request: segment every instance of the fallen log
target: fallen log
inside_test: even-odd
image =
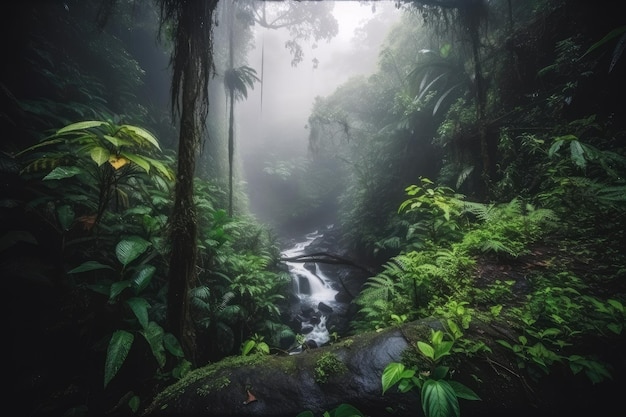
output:
[[[395,389],[382,393],[381,376],[384,369],[390,362],[401,362],[404,352],[414,349],[418,340],[429,341],[431,329],[442,329],[440,321],[428,319],[412,322],[378,332],[370,332],[344,338],[330,345],[308,350],[296,355],[247,356],[232,357],[195,370],[157,395],[142,414],[146,417],[176,416],[244,417],[249,416],[294,417],[306,409],[318,416],[344,403],[354,406],[367,416],[376,417],[380,416],[413,417],[423,415],[418,390],[402,394]],[[512,352],[495,341],[516,336],[507,329],[498,329],[486,323],[473,322],[464,336],[484,343],[492,350],[486,355],[457,357],[452,368],[453,378],[475,391],[481,397],[480,401],[460,400],[461,415],[465,417],[526,416],[558,416],[570,413],[608,416],[619,415],[617,407],[621,401],[626,363],[617,364],[616,380],[593,385],[583,376],[557,370],[539,380],[533,380],[519,370]],[[618,358],[625,343],[611,347]],[[326,369],[328,357],[336,359],[334,369]]]

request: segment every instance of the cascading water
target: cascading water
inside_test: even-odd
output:
[[[323,273],[317,263],[286,262],[292,280],[294,293],[299,300],[295,308],[301,320],[301,329],[306,341],[313,340],[319,347],[330,340],[330,336],[326,326],[327,317],[326,315],[328,308],[333,309],[340,307],[335,298],[338,292],[332,285],[333,281]],[[322,233],[316,231],[306,235],[304,241],[297,242],[293,247],[282,252],[283,257],[289,258],[306,254],[310,244],[318,238],[323,237]]]

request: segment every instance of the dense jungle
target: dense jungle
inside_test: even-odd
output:
[[[261,96],[264,115],[272,98],[288,92],[269,84],[272,47],[288,51],[292,67],[325,65],[314,56],[318,44],[332,43],[342,24],[333,1],[185,0],[26,0],[3,3],[0,80],[0,253],[9,393],[5,411],[24,416],[270,416],[279,417],[422,416],[429,417],[492,416],[623,415],[626,362],[626,105],[626,22],[619,2],[548,0],[417,0],[352,2],[378,16],[383,8],[395,18],[386,26],[361,26],[356,49],[380,43],[372,73],[357,75],[308,104],[305,136],[286,131],[274,147],[260,142],[260,130],[240,112],[253,93]],[[304,308],[293,287],[313,292],[303,275],[333,276],[326,284],[334,298]],[[257,44],[260,29],[287,33],[285,42]],[[287,251],[308,237],[310,245],[302,251]],[[258,143],[247,155],[242,140]],[[249,58],[254,50],[263,58],[260,63]],[[325,338],[312,340],[321,325]]]

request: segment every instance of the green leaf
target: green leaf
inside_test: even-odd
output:
[[[142,238],[138,236],[130,236],[119,242],[116,246],[116,255],[118,260],[125,266],[137,258],[147,250],[151,243]]]
[[[437,380],[429,379],[424,382],[421,392],[422,407],[426,417],[460,417],[460,407],[454,390],[450,384],[444,380]]]
[[[469,400],[482,400],[473,390],[457,381],[452,380],[447,382],[452,386],[458,398]]]
[[[149,285],[154,274],[156,270],[156,267],[152,265],[146,264],[141,266],[136,272],[133,277],[131,281],[131,286],[134,290],[136,294],[138,294]]]
[[[383,395],[387,390],[393,386],[402,379],[401,376],[406,367],[402,363],[392,362],[387,365],[383,371],[382,378],[382,390]]]
[[[165,349],[163,343],[164,330],[155,322],[149,322],[147,328],[139,332],[141,333],[149,344],[151,348],[153,355],[157,361],[158,365],[162,368],[165,364],[166,360]]]
[[[242,356],[244,356],[248,355],[256,344],[257,343],[253,340],[249,339],[244,342],[242,346],[241,351]]]
[[[88,261],[75,268],[71,269],[68,273],[75,273],[86,272],[94,270],[106,269],[113,270],[111,266],[103,264],[99,262],[95,261]]]
[[[83,130],[86,129],[100,126],[108,123],[101,121],[82,121],[84,122],[79,122],[68,125],[61,129],[57,130],[56,134],[58,135],[79,130]]]
[[[134,340],[134,335],[131,333],[124,330],[116,330],[113,334],[109,342],[105,363],[104,372],[104,387],[106,387],[113,378],[116,375],[123,364],[129,352]]]
[[[572,160],[578,167],[582,168],[586,168],[586,160],[584,156],[584,150],[580,142],[576,140],[572,140],[570,143],[570,151]]]
[[[431,378],[436,380],[440,380],[445,378],[449,371],[449,367],[447,366],[437,366],[432,373]]]
[[[149,174],[150,170],[150,166],[151,167],[148,161],[142,157],[132,153],[122,152],[119,154],[136,164]]]
[[[68,205],[63,205],[57,208],[57,215],[58,219],[63,231],[68,231],[71,227],[74,221],[75,215],[74,211],[72,207]]]
[[[434,356],[435,352],[433,348],[433,347],[426,343],[418,340],[417,345],[418,349],[422,352],[422,354],[428,358],[433,359],[434,361]]]
[[[92,148],[90,152],[90,156],[93,161],[99,166],[100,166],[109,160],[110,154],[110,153],[106,148],[99,146],[95,146],[97,147]]]
[[[590,46],[586,52],[581,56],[581,58],[613,39],[625,33],[626,31],[626,26],[620,26],[612,30],[601,39],[597,42]]]
[[[126,300],[127,305],[130,307],[134,314],[137,318],[142,328],[146,329],[148,325],[149,319],[148,313],[148,309],[150,305],[146,299],[138,297],[134,297]]]
[[[184,353],[180,344],[177,338],[173,334],[169,333],[165,333],[163,337],[163,344],[166,350],[176,357],[182,358],[184,357]]]
[[[55,168],[47,175],[42,180],[57,180],[72,177],[81,173],[82,169],[78,167],[74,166],[60,166]]]
[[[331,412],[331,417],[363,417],[364,415],[357,409],[351,405],[345,403],[340,405]]]
[[[620,301],[615,299],[609,299],[608,298],[607,303],[620,312],[624,313],[624,307]]]
[[[129,288],[131,284],[129,280],[122,280],[124,281],[115,282],[111,284],[109,295],[109,300],[114,300],[124,289]]]
[[[107,135],[103,135],[104,140],[105,139],[114,146],[118,151],[120,147],[125,146],[130,146],[133,144],[132,143],[119,137]]]
[[[133,395],[129,401],[128,404],[128,405],[134,414],[135,413],[138,411],[140,404],[140,397],[136,395]]]
[[[153,145],[153,146],[159,150],[161,150],[157,139],[151,133],[144,129],[136,126],[130,125],[122,125],[119,129],[130,131],[131,136],[137,136]]]

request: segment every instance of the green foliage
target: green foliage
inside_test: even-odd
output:
[[[381,377],[383,394],[395,385],[399,391],[405,393],[413,389],[420,389],[422,408],[426,417],[460,417],[460,409],[458,398],[470,400],[481,400],[471,389],[458,382],[450,380],[449,368],[443,364],[443,360],[451,354],[454,344],[454,340],[446,340],[445,333],[440,330],[431,330],[430,344],[419,340],[416,344],[417,349],[428,365],[427,369],[406,368],[404,364],[397,362],[391,362],[385,368]]]
[[[57,130],[54,134],[39,143],[21,151],[18,155],[24,165],[22,172],[25,176],[43,180],[41,184],[47,188],[47,197],[33,201],[34,205],[55,204],[58,198],[66,204],[59,206],[61,227],[66,227],[73,222],[82,222],[85,229],[97,227],[108,211],[122,211],[131,207],[132,196],[142,193],[147,196],[148,189],[167,191],[173,178],[173,172],[169,166],[170,162],[162,156],[157,139],[145,129],[131,125],[118,125],[110,121],[84,121],[74,123]],[[64,192],[58,197],[60,186]]]
[[[514,341],[500,340],[496,341],[511,350],[516,356],[519,368],[527,370],[532,377],[537,379],[549,373],[558,365],[568,365],[570,370],[575,374],[583,371],[593,384],[612,378],[609,366],[592,355],[586,355],[576,352],[576,341],[587,334],[595,334],[599,331],[609,337],[620,332],[626,320],[620,300],[610,299],[604,301],[580,292],[585,289],[580,280],[563,272],[560,276],[561,286],[551,284],[549,280],[540,277],[535,280],[536,289],[528,298],[528,303],[522,308],[514,308],[505,314],[509,317],[516,317],[522,334]]]
[[[611,62],[608,69],[609,74],[613,69],[619,59],[620,59],[625,47],[626,43],[626,26],[620,26],[613,29],[609,32],[601,39],[590,46],[587,50],[580,58],[580,60],[597,49],[602,47],[611,41],[619,36],[617,43],[613,49]]]
[[[491,253],[508,255],[513,258],[519,257],[534,242],[546,234],[557,225],[557,217],[553,211],[548,209],[538,209],[530,204],[523,205],[520,200],[514,199],[508,203],[499,205],[470,202],[464,202],[464,212],[473,214],[481,223],[480,227],[474,228],[465,233],[460,247],[469,252]]]
[[[332,352],[326,352],[321,354],[317,361],[314,369],[315,381],[319,384],[325,384],[332,376],[343,373],[347,371],[346,365]]]
[[[428,178],[420,177],[420,185],[411,185],[405,189],[406,193],[410,198],[401,203],[398,210],[399,213],[406,213],[417,220],[409,229],[407,240],[425,241],[432,244],[441,245],[458,239],[460,230],[458,219],[462,212],[462,205],[461,196],[457,194],[449,187],[438,186]]]
[[[260,80],[256,74],[256,70],[248,66],[243,66],[226,70],[224,77],[224,83],[228,92],[232,91],[236,98],[241,99],[247,98],[248,88],[253,88],[255,82],[260,82]]]
[[[264,337],[259,335],[255,333],[252,338],[247,340],[242,344],[241,351],[241,355],[244,356],[253,353],[264,355],[268,355],[270,351],[269,346],[264,340]]]
[[[463,298],[467,296],[469,273],[474,262],[468,255],[454,247],[452,249],[428,250],[417,252],[410,252],[395,257],[384,265],[382,271],[375,276],[369,278],[355,301],[360,308],[358,318],[351,323],[355,329],[372,329],[383,328],[396,323],[394,316],[401,317],[405,316],[409,320],[427,316],[435,312],[442,301],[453,297]]]

